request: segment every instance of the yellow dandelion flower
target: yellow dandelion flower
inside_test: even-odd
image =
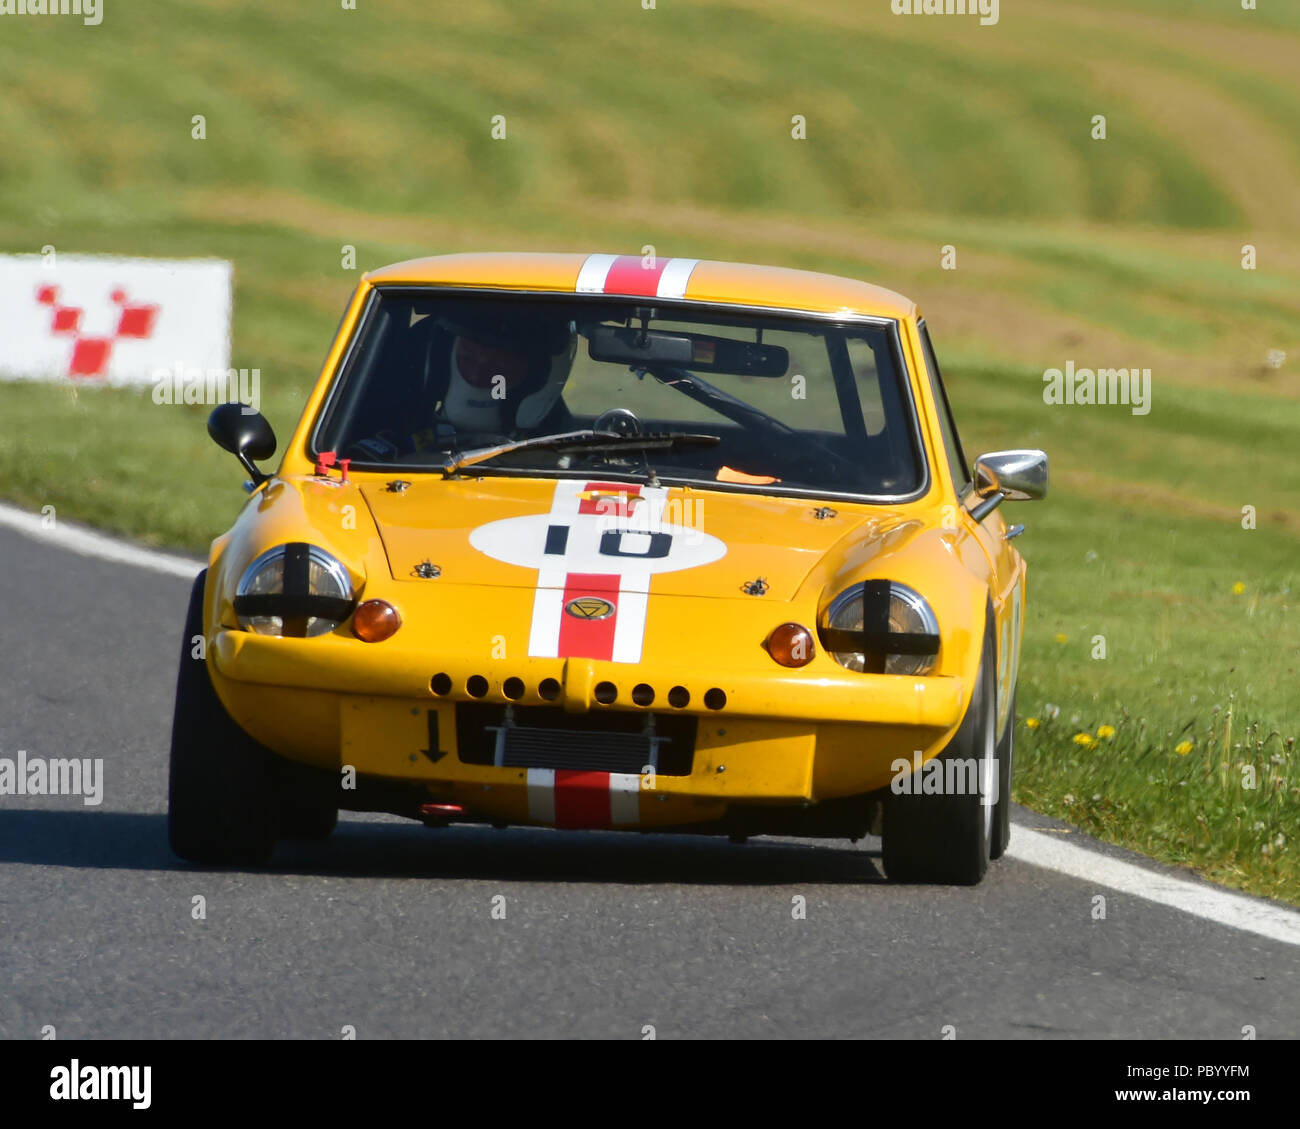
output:
[[[1089,747],[1093,744],[1095,744],[1095,740],[1090,733],[1081,732],[1074,735],[1073,740],[1074,743],[1085,747]]]
[[[1055,634],[1055,641],[1059,644],[1063,644],[1067,642],[1067,635],[1059,632]]]
[[[1187,739],[1175,746],[1175,750],[1176,754],[1183,756],[1187,755],[1193,749],[1193,743]]]
[[[1102,725],[1098,727],[1097,736],[1104,739],[1111,739],[1115,736],[1116,732],[1115,728],[1109,725]]]
[[[1243,582],[1237,581],[1232,588],[1232,593],[1235,595],[1240,595],[1245,592],[1246,587]]]
[[[1041,724],[1039,719],[1035,717],[1030,717],[1025,720],[1026,727],[1032,730],[1037,729]]]

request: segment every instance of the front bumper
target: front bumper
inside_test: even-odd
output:
[[[568,826],[670,826],[720,820],[732,804],[800,805],[871,792],[890,783],[893,761],[940,752],[961,720],[968,691],[961,678],[877,675],[835,670],[792,671],[767,661],[769,668],[722,670],[684,664],[622,664],[585,659],[505,659],[449,657],[390,642],[371,646],[337,636],[291,640],[222,629],[211,642],[209,657],[215,688],[234,719],[256,739],[282,756],[334,772],[350,765],[360,775],[423,785],[432,800],[461,805],[475,816],[500,822]],[[689,775],[584,773],[464,762],[456,745],[456,708],[458,701],[564,710],[568,729],[599,726],[598,715],[612,711],[698,718]]]

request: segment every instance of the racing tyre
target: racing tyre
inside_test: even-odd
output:
[[[965,787],[960,794],[888,794],[884,806],[883,861],[886,874],[892,881],[964,885],[978,884],[986,872],[995,833],[995,807],[984,803],[979,787]],[[944,780],[950,779],[946,761],[964,761],[968,770],[956,775],[956,779],[990,779],[997,770],[996,713],[996,659],[992,634],[986,630],[983,654],[970,706],[953,740],[938,758],[944,766]],[[919,774],[912,781],[913,790],[918,789],[923,779]]]
[[[281,793],[279,805],[279,836],[284,839],[301,840],[323,840],[328,838],[337,826],[338,808],[303,797]]]
[[[268,861],[275,845],[277,806],[269,753],[240,729],[226,711],[213,689],[205,659],[192,657],[192,639],[203,634],[202,609],[206,569],[198,575],[192,590],[180,655],[170,755],[168,833],[172,851],[189,862],[212,865],[258,865]]]
[[[997,747],[997,767],[999,788],[993,818],[993,832],[990,848],[990,858],[995,861],[1004,854],[1010,839],[1010,819],[1013,761],[1014,734],[1016,719],[1016,694],[1013,688],[1011,699],[1011,705],[1004,734]]]

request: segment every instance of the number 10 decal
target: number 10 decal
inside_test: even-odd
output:
[[[599,552],[606,556],[641,559],[643,560],[668,558],[674,537],[670,534],[661,532],[645,533],[630,531],[610,530],[602,533],[599,546]],[[646,542],[646,548],[641,551],[634,551],[627,548],[626,540]]]

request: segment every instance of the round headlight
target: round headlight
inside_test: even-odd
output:
[[[318,636],[332,631],[350,614],[352,603],[351,583],[347,571],[340,562],[318,547],[299,542],[275,547],[260,555],[246,568],[237,588],[235,608],[241,627],[257,634],[296,637]]]
[[[851,670],[922,676],[932,670],[937,660],[939,641],[937,621],[927,602],[915,591],[897,582],[869,581],[846,590],[836,597],[828,608],[823,641],[838,663]],[[887,629],[881,621],[884,610],[879,604],[887,599]],[[868,607],[871,621],[868,626]]]

